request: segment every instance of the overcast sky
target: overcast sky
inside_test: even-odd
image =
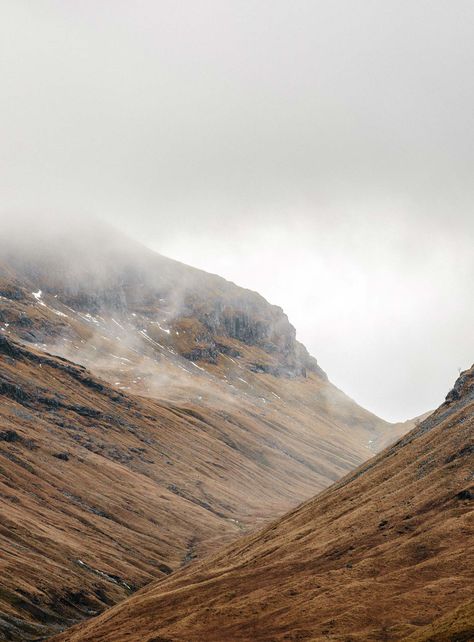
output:
[[[67,218],[90,214],[105,217],[158,251],[255,289],[286,310],[301,339],[317,358],[333,382],[366,407],[391,420],[406,419],[440,404],[459,371],[474,362],[474,2],[470,0],[213,0],[0,0],[0,218],[26,212],[36,217],[53,210]]]

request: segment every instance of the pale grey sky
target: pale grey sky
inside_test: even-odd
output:
[[[366,407],[389,419],[405,419],[439,404],[461,368],[474,362],[474,180],[474,2],[470,0],[213,0],[0,0],[0,218],[26,212],[37,218],[52,210],[67,218],[90,214],[103,216],[157,250],[255,289],[287,311],[300,337],[336,384]]]

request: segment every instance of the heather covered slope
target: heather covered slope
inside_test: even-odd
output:
[[[403,642],[471,642],[474,638],[474,600],[470,600],[442,617],[436,619],[431,623],[425,627],[421,627],[413,634],[403,640]]]
[[[218,396],[206,410],[189,400],[181,405],[122,392],[93,376],[83,367],[0,335],[0,494],[2,565],[0,584],[0,629],[5,639],[27,639],[91,615],[129,595],[136,588],[165,575],[268,518],[274,517],[336,478],[366,456],[357,432],[345,431],[325,414],[306,416],[306,409],[285,412],[282,399],[272,410],[257,412],[252,397],[230,405]],[[303,382],[324,396],[328,381],[308,377]]]
[[[264,520],[275,517],[367,458],[366,442],[373,428],[361,430],[365,413],[324,380],[311,374],[303,380],[279,379],[263,373],[254,373],[254,388],[269,401],[264,405],[257,395],[221,395],[216,382],[211,396],[206,374],[198,372],[197,380],[207,382],[200,401],[194,395],[180,403],[134,395],[101,381],[82,367],[5,337],[0,338],[0,495],[2,563],[0,598],[0,628],[5,639],[30,640],[92,615],[125,598],[133,590],[176,569]],[[272,397],[271,390],[278,390],[278,398]]]
[[[471,599],[474,586],[473,510],[474,408],[474,368],[461,375],[443,405],[405,437],[312,500],[260,531],[146,589],[99,617],[54,639],[61,642],[199,641],[333,640],[343,642],[362,640],[434,640],[441,642],[472,639],[473,621]]]
[[[1,515],[0,638],[24,640],[55,629],[59,625],[97,612],[123,598],[153,578],[166,575],[189,559],[211,549],[213,541],[240,531],[240,523],[233,518],[241,499],[238,492],[233,496],[233,505],[220,506],[212,500],[212,507],[206,500],[205,489],[196,484],[191,493],[185,488],[206,465],[208,481],[224,505],[229,495],[224,491],[217,466],[218,452],[205,452],[205,438],[193,448],[194,469],[180,454],[179,442],[194,440],[200,423],[183,409],[167,407],[145,399],[131,398],[112,389],[82,368],[0,337],[0,511]],[[221,458],[231,467],[242,466],[236,456],[231,463],[224,453]]]

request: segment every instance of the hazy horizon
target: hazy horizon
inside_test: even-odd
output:
[[[209,0],[182,3],[145,0],[133,4],[123,1],[0,0],[0,136],[0,224],[21,214],[46,223],[46,213],[55,212],[66,222],[92,216],[103,218],[162,254],[217,274],[258,292],[285,310],[301,339],[334,383],[364,407],[389,420],[405,420],[440,405],[459,372],[474,363],[474,213],[474,84],[471,79],[474,62],[474,4],[466,0],[363,1]]]

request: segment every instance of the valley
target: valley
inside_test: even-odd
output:
[[[335,387],[301,344],[283,312],[255,293],[155,254],[107,231],[107,240],[86,238],[78,244],[35,243],[37,255],[20,243],[4,248],[0,265],[0,484],[2,496],[2,582],[0,596],[0,629],[9,640],[37,639],[101,612],[157,578],[164,577],[277,516],[320,491],[369,458],[379,441],[394,441],[407,427],[387,423],[364,410]]]

